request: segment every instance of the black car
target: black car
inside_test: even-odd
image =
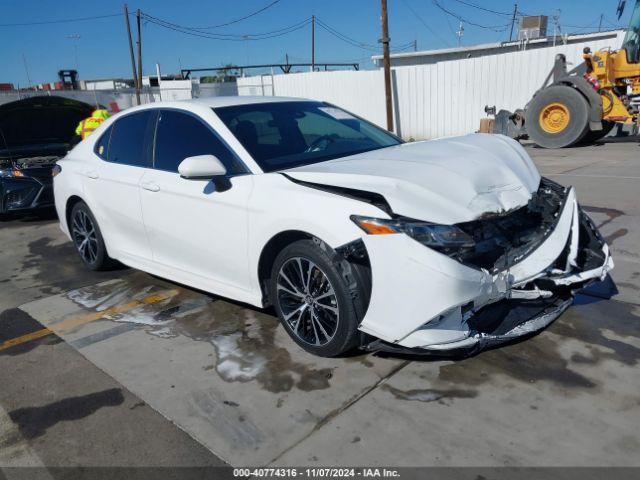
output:
[[[75,128],[82,119],[90,116],[94,106],[68,98],[53,96],[38,96],[0,105],[0,214],[49,207],[53,206],[52,169],[58,159],[62,158],[68,151],[74,138]]]

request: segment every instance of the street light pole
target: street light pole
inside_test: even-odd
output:
[[[393,133],[393,111],[391,85],[391,79],[390,56],[389,46],[390,42],[388,24],[387,0],[381,0],[381,18],[382,36],[381,41],[383,48],[384,80],[387,130]]]

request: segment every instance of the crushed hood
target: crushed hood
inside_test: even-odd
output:
[[[467,136],[404,144],[288,170],[283,172],[297,180],[318,184],[378,193],[384,197],[394,213],[416,219],[443,224],[453,224],[477,219],[486,214],[501,213],[526,205],[540,183],[540,176],[534,164],[521,146],[511,139],[498,135],[474,134]]]

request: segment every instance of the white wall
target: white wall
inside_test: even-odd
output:
[[[328,101],[380,125],[386,124],[385,116],[383,72],[379,70],[373,71],[337,71],[288,74],[259,77],[247,77],[238,79],[238,89],[239,95],[269,95],[273,94],[279,96],[308,98],[317,100]],[[273,87],[270,85],[273,78]]]
[[[617,39],[599,40],[526,51],[521,51],[483,57],[441,62],[430,65],[398,67],[393,69],[393,86],[396,126],[396,132],[404,138],[424,139],[469,133],[477,130],[486,105],[512,110],[523,108],[544,81],[553,65],[556,54],[563,53],[567,57],[569,70],[581,64],[583,48],[588,45],[593,51],[607,47],[620,48],[624,34],[620,33]],[[277,75],[272,78],[274,95],[301,97],[327,101],[351,111],[381,126],[385,125],[383,74],[381,70],[352,72],[323,72]],[[239,94],[271,94],[270,88],[256,89],[250,86],[260,85],[260,77],[238,78]]]

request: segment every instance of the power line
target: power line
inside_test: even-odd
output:
[[[490,26],[480,24],[470,21],[455,13],[449,10],[443,6],[436,0],[432,0],[432,3],[438,8],[447,14],[459,20],[460,22],[480,28],[491,30],[497,32],[505,31],[509,26],[511,24]]]
[[[118,17],[122,15],[121,13],[114,13],[116,14],[111,14],[95,16],[64,19],[45,21],[32,22],[20,23],[14,23],[0,24],[0,27],[27,26],[51,24],[67,23],[83,21],[99,19],[115,17]]]
[[[304,27],[312,21],[310,17],[298,23],[272,31],[259,33],[235,34],[227,34],[206,32],[177,24],[152,16],[148,14],[143,14],[144,19],[149,22],[162,27],[168,29],[181,33],[202,38],[226,41],[251,41],[262,40],[282,36],[291,33]]]
[[[316,22],[326,31],[336,37],[353,46],[367,50],[378,52],[381,49],[376,45],[358,41],[338,31],[334,28],[324,22],[317,17],[316,18]]]
[[[447,47],[449,46],[448,42],[442,39],[434,29],[432,29],[430,25],[416,12],[406,0],[402,0],[405,5],[415,16],[425,27],[430,32]]]
[[[503,16],[510,17],[512,16],[512,13],[506,12],[502,12],[490,9],[487,8],[464,0],[453,0],[458,3],[474,8],[490,13]]]
[[[591,28],[595,28],[596,24],[598,24],[599,20],[600,20],[600,16],[598,16],[595,20],[588,25],[584,26],[578,26],[574,25],[564,24],[565,27],[571,28],[579,30],[585,30]]]
[[[240,22],[255,16],[259,14],[272,7],[282,0],[275,0],[263,7],[244,16],[228,22],[216,25],[207,26],[201,27],[188,27],[189,29],[196,30],[203,30],[220,28]]]

